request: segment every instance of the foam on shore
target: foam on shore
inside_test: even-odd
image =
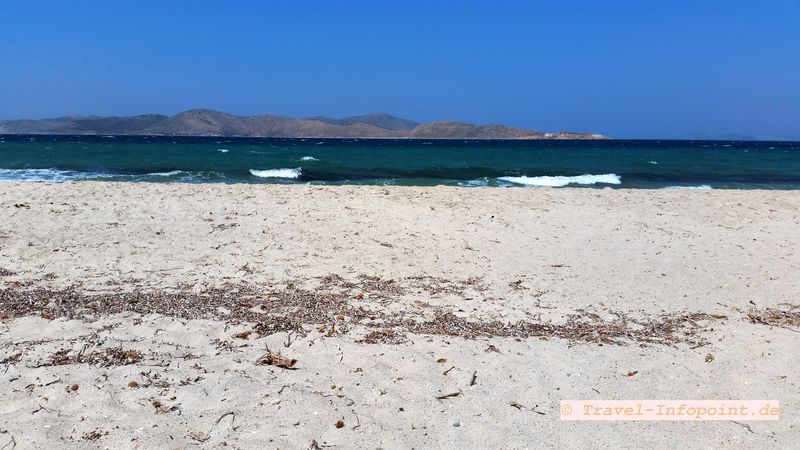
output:
[[[300,168],[282,168],[278,169],[270,169],[262,170],[250,169],[249,172],[253,175],[260,178],[287,178],[294,179],[299,178],[302,172]]]
[[[662,189],[675,190],[709,190],[713,189],[710,185],[704,184],[705,185],[691,186],[669,186]]]
[[[506,181],[515,184],[528,186],[551,187],[560,187],[572,184],[586,185],[601,184],[612,184],[616,185],[621,184],[621,177],[613,173],[611,174],[604,174],[598,175],[586,174],[578,176],[548,176],[530,177],[526,176],[510,177],[499,177],[498,180]]]
[[[115,176],[111,174],[53,169],[0,169],[0,181],[35,181],[62,182],[70,180],[108,178]]]
[[[172,170],[174,171],[165,172],[161,172],[149,173],[146,175],[152,176],[156,176],[167,177],[181,174],[186,172],[179,170]]]

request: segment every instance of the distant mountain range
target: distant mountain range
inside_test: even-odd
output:
[[[549,133],[500,125],[477,125],[460,122],[442,121],[423,124],[381,113],[376,113],[339,119],[323,117],[313,117],[298,119],[275,115],[240,116],[207,109],[194,109],[172,116],[154,114],[120,117],[77,116],[35,120],[0,120],[0,134],[112,135],[220,136],[269,137],[294,137],[389,138],[503,139],[608,139],[599,134],[569,132],[565,131]]]

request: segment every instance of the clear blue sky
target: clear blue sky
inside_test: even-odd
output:
[[[422,121],[446,119],[507,124],[549,131],[565,129],[600,132],[624,138],[679,138],[732,133],[800,139],[800,0],[722,0],[384,1],[380,0],[180,1],[0,0],[0,118],[39,118],[74,114],[125,115],[154,112],[171,114],[194,107],[206,107],[238,114],[274,113],[298,117],[313,115],[341,116],[381,111]]]

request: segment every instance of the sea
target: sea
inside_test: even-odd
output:
[[[79,180],[166,183],[252,183],[331,185],[388,185],[409,186],[520,187],[672,189],[800,189],[800,142],[637,140],[450,140],[271,138],[8,135],[0,135],[0,181],[39,181],[56,183]]]

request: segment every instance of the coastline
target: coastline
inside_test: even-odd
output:
[[[793,382],[796,335],[768,312],[797,313],[799,252],[800,198],[791,191],[743,190],[670,190],[246,185],[93,182],[3,183],[0,202],[6,218],[0,225],[0,289],[4,294],[0,360],[4,427],[20,443],[61,446],[90,442],[104,446],[257,445],[422,446],[482,442],[487,446],[570,445],[592,438],[614,445],[666,445],[676,432],[701,445],[789,445],[800,423],[792,413],[800,404]],[[593,424],[559,422],[558,401],[575,398],[778,399],[783,411],[780,422],[729,422]],[[268,347],[298,360],[294,370],[256,364]],[[115,347],[136,352],[126,356],[108,352]]]

